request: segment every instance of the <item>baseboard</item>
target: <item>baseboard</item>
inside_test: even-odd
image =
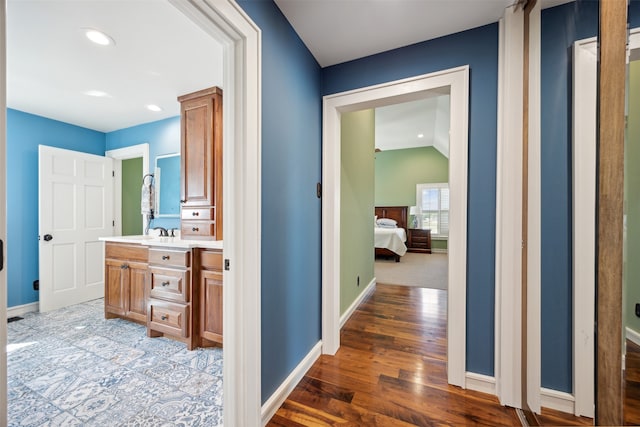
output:
[[[274,415],[305,374],[320,356],[322,349],[322,343],[320,340],[312,349],[271,396],[262,406],[261,410],[262,426],[265,426]]]
[[[540,395],[540,401],[541,407],[545,407],[574,415],[575,409],[575,400],[572,394],[555,390],[545,388],[541,388]]]
[[[15,317],[16,316],[20,316],[30,312],[35,312],[39,311],[39,304],[37,301],[32,303],[26,304],[7,308],[7,318]]]
[[[640,333],[629,327],[626,327],[626,338],[628,339],[637,345],[640,345]]]
[[[446,249],[436,248],[432,248],[431,251],[431,253],[440,253],[447,254],[448,252],[448,250]]]
[[[496,395],[496,382],[495,377],[475,373],[471,372],[465,372],[466,385],[465,383],[466,388],[472,390],[490,394],[492,395]]]
[[[339,328],[341,329],[364,299],[375,287],[376,283],[376,278],[374,277],[363,291],[350,306],[340,318]]]

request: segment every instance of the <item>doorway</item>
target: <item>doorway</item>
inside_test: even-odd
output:
[[[449,262],[447,328],[449,332],[447,373],[449,384],[465,387],[466,303],[466,245],[467,223],[467,183],[468,95],[469,67],[465,66],[339,94],[324,97],[323,113],[323,178],[326,197],[323,204],[322,238],[323,242],[323,284],[323,328],[322,332],[323,350],[324,354],[335,354],[340,345],[339,333],[341,320],[340,305],[340,200],[341,194],[340,179],[341,161],[340,122],[342,113],[383,106],[423,98],[427,91],[438,88],[449,87],[451,98],[450,166],[451,210],[451,233],[449,237]]]

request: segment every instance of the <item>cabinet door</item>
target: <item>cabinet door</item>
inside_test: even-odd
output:
[[[200,285],[201,291],[200,311],[201,315],[200,328],[200,334],[202,338],[222,344],[223,326],[223,276],[221,272],[201,270],[200,275]]]
[[[127,296],[128,300],[126,316],[134,320],[137,320],[141,322],[146,322],[147,318],[146,313],[147,313],[148,273],[146,264],[134,263],[129,263],[128,274],[128,291]]]
[[[182,102],[181,126],[182,130],[181,145],[182,194],[183,206],[210,206],[215,204],[213,183],[214,169],[213,130],[213,100],[210,96],[206,96]]]
[[[121,260],[107,259],[105,261],[105,313],[110,313],[123,316],[125,313],[125,288],[128,277],[127,269],[125,268],[126,262]]]

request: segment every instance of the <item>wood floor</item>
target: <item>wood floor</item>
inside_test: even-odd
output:
[[[459,425],[520,426],[514,409],[501,406],[495,396],[447,385],[446,364],[446,291],[431,289],[378,284],[375,290],[359,307],[341,331],[341,347],[335,356],[321,356],[269,422],[267,426],[422,426]],[[578,419],[559,412],[544,410],[540,420],[544,425],[584,425],[587,419]]]

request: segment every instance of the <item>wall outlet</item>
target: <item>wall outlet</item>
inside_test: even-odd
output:
[[[357,276],[357,287],[361,286],[360,285],[360,278],[361,277]]]
[[[635,306],[635,315],[638,317],[640,317],[640,303],[636,303]]]

